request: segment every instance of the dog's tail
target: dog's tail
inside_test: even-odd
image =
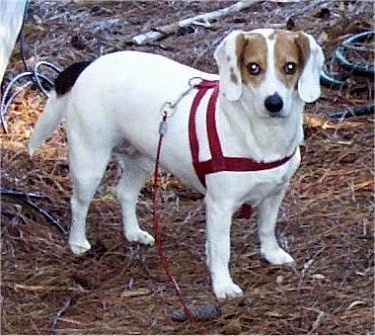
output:
[[[30,139],[28,143],[28,149],[30,156],[34,153],[36,149],[40,146],[42,142],[49,138],[62,120],[65,115],[65,108],[66,100],[67,96],[58,97],[55,91],[51,91],[43,113],[36,124],[34,130]]]
[[[55,81],[55,88],[51,92],[45,107],[43,113],[36,124],[32,135],[29,140],[28,147],[29,154],[32,155],[42,142],[49,138],[62,120],[64,119],[66,112],[66,108],[68,104],[69,92],[75,83],[81,72],[92,62],[88,61],[76,63],[67,68],[59,74]]]

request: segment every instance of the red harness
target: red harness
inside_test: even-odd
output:
[[[257,162],[250,158],[238,157],[225,157],[223,154],[219,137],[216,125],[216,103],[219,92],[219,81],[201,80],[203,81],[195,86],[198,90],[193,101],[190,112],[189,121],[189,139],[191,152],[193,161],[193,165],[197,175],[203,186],[206,186],[205,177],[208,174],[224,171],[232,171],[245,172],[266,170],[276,168],[286,163],[294,154],[277,161],[267,162]],[[199,144],[196,129],[196,115],[197,109],[204,95],[211,90],[211,95],[209,99],[206,114],[206,125],[209,147],[211,155],[211,159],[204,161],[199,161]],[[246,210],[246,217],[250,216],[248,207]]]

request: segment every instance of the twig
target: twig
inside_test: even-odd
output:
[[[313,323],[311,329],[309,330],[309,334],[312,334],[321,324],[323,320],[326,316],[326,313],[322,311],[320,311],[316,319]]]
[[[75,287],[57,286],[53,286],[33,285],[28,285],[9,283],[3,283],[2,286],[13,288],[16,292],[19,289],[23,290],[32,291],[70,291],[81,292],[85,292],[86,290],[81,287]]]
[[[228,7],[182,20],[177,22],[154,28],[154,29],[146,33],[135,36],[131,38],[131,42],[138,45],[144,45],[148,43],[153,42],[167,36],[172,34],[177,31],[181,28],[185,28],[194,25],[198,25],[208,27],[210,21],[223,17],[242,10],[242,9],[247,8],[261,2],[261,0],[242,0],[244,1],[239,1],[232,5]]]
[[[68,297],[68,298],[64,303],[62,307],[56,314],[51,322],[50,327],[50,334],[55,334],[54,330],[58,321],[64,312],[68,309],[72,302],[72,297]]]

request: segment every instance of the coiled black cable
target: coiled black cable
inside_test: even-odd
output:
[[[9,82],[5,88],[1,99],[0,108],[0,119],[3,130],[8,134],[8,129],[5,117],[6,112],[10,104],[16,97],[19,94],[26,88],[34,84],[35,84],[44,95],[48,98],[48,92],[54,85],[52,80],[51,80],[45,75],[40,72],[40,67],[44,66],[51,69],[56,73],[60,73],[61,71],[57,66],[45,61],[41,61],[35,64],[34,68],[30,69],[27,65],[24,47],[24,30],[29,4],[28,0],[27,0],[25,5],[22,22],[18,38],[20,45],[20,52],[22,61],[25,71],[17,75]],[[26,78],[30,79],[14,92],[12,92],[13,86],[21,80]]]
[[[375,72],[373,63],[356,63],[349,61],[346,55],[346,51],[351,44],[361,42],[369,41],[374,38],[375,31],[368,31],[356,34],[347,39],[336,49],[334,58],[341,67],[350,73],[350,75],[363,77],[374,78]],[[343,119],[348,117],[368,115],[374,113],[374,104],[364,105],[365,106],[350,107],[342,111],[331,112],[327,117],[334,119]],[[349,84],[346,79],[336,79],[331,75],[325,71],[323,71],[320,80],[321,84],[331,89],[340,90],[348,88]]]
[[[354,43],[367,41],[374,37],[375,31],[367,31],[369,32],[364,32],[354,35],[347,39],[336,49],[335,54],[335,59],[341,67],[349,72],[353,75],[374,78],[374,63],[355,63],[348,60],[345,54],[345,50],[347,49],[349,45]],[[321,84],[332,89],[340,90],[348,87],[348,83],[344,80],[336,79],[330,74],[325,70],[321,76]]]
[[[367,32],[359,33],[345,40],[337,49],[335,53],[335,58],[339,65],[344,69],[348,71],[355,76],[374,77],[374,63],[363,63],[357,64],[349,61],[345,55],[345,51],[348,47],[350,45],[354,43],[360,42],[364,42],[374,38],[375,31],[369,31]]]

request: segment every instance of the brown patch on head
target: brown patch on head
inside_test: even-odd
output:
[[[296,33],[280,30],[276,31],[276,38],[274,50],[275,62],[275,66],[281,80],[289,87],[296,87],[298,80],[301,75],[310,53],[309,40],[304,34],[300,32]],[[291,74],[285,73],[285,67],[289,64],[296,64],[297,68],[295,72]]]
[[[264,78],[265,74],[267,70],[267,46],[265,38],[261,34],[257,33],[249,33],[245,35],[245,42],[242,51],[240,59],[240,68],[241,72],[242,80],[245,84],[250,84],[254,86],[259,85]],[[260,73],[257,75],[253,75],[249,72],[248,68],[250,64],[255,64],[259,65],[260,69]]]
[[[237,61],[239,62],[246,42],[244,34],[240,34],[237,36],[236,43],[236,48],[235,52],[236,52]]]
[[[300,53],[301,65],[302,71],[310,56],[311,51],[310,48],[310,43],[308,37],[302,32],[298,32],[294,35],[295,41]]]

